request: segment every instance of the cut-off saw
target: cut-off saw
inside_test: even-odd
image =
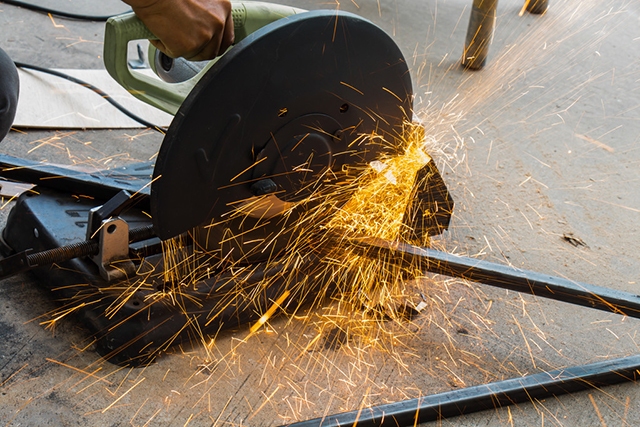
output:
[[[357,189],[357,177],[377,159],[395,154],[412,115],[413,95],[410,73],[405,58],[390,36],[369,21],[350,13],[320,10],[310,12],[290,7],[257,2],[233,3],[236,42],[221,58],[201,64],[175,60],[150,47],[149,60],[156,75],[143,74],[128,66],[128,46],[131,41],[156,38],[133,13],[110,18],[105,33],[104,61],[108,72],[125,88],[144,101],[174,115],[154,162],[89,172],[2,156],[3,177],[37,184],[36,188],[21,195],[12,209],[1,237],[5,258],[0,265],[0,275],[4,277],[30,270],[62,305],[61,312],[74,314],[88,328],[100,354],[114,363],[142,365],[174,345],[198,342],[224,328],[258,320],[270,306],[295,307],[330,295],[332,279],[321,274],[323,255],[335,240],[323,227]],[[424,241],[425,236],[441,234],[448,226],[454,204],[432,159],[418,173],[403,219],[408,243]]]

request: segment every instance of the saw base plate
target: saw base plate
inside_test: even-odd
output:
[[[61,306],[59,312],[72,309],[76,318],[90,333],[84,346],[94,341],[99,354],[112,363],[137,366],[149,363],[163,352],[177,345],[185,347],[202,343],[201,338],[195,331],[213,335],[222,328],[228,329],[257,320],[266,307],[283,294],[285,287],[282,277],[294,278],[296,274],[303,275],[304,267],[294,274],[272,262],[267,270],[263,264],[252,265],[246,272],[241,282],[229,272],[215,271],[206,278],[172,296],[162,278],[163,253],[145,256],[145,252],[161,243],[156,238],[130,245],[131,255],[138,269],[136,278],[118,283],[109,283],[102,279],[95,264],[88,259],[76,259],[48,268],[37,269],[32,272],[39,284],[44,287]],[[33,192],[22,194],[11,212],[2,235],[1,250],[5,256],[28,249],[40,251],[85,241],[88,211],[105,201],[77,198],[68,194],[37,187],[37,194]],[[121,216],[134,228],[147,225],[151,222],[141,210],[132,210]],[[258,284],[266,281],[270,284],[250,299],[244,297]],[[186,245],[182,252],[182,256],[190,256],[194,247]],[[306,265],[312,265],[314,260],[310,257]],[[207,268],[203,261],[199,268]]]

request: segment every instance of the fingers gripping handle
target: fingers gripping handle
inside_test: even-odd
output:
[[[158,39],[135,14],[131,13],[110,18],[107,22],[105,30],[104,55],[105,66],[110,75],[132,94],[143,101],[173,115],[174,115],[186,97],[197,82],[208,70],[209,65],[191,79],[178,83],[168,83],[152,76],[128,68],[128,43],[133,40]],[[287,16],[305,11],[292,7],[259,2],[233,2],[232,7],[232,13],[234,24],[235,44],[253,32],[270,23]]]
[[[137,18],[135,14],[130,13],[123,16],[122,23],[122,33],[130,37],[130,40],[145,39],[153,40],[158,39],[146,26],[141,20]]]
[[[283,5],[274,4],[257,1],[249,2],[232,2],[232,14],[234,25],[235,38],[234,43],[237,43],[252,33],[261,28],[284,17],[306,12],[306,10]]]
[[[105,30],[104,55],[104,61],[106,69],[113,78],[132,94],[143,101],[173,115],[195,83],[186,82],[170,85],[150,75],[128,69],[128,43],[133,40],[158,39],[153,34],[135,14],[130,13],[110,18],[107,22]]]
[[[157,39],[153,34],[135,14],[131,13],[110,18],[107,22],[105,30],[104,57],[105,66],[110,75],[132,94],[145,102],[171,114],[175,113],[189,91],[187,85],[183,83],[171,86],[151,76],[130,70],[128,66],[128,42],[133,40],[150,39]]]

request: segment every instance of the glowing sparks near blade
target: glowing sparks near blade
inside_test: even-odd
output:
[[[250,335],[252,335],[269,320],[269,319],[282,304],[290,294],[290,291],[285,291],[273,304],[260,318],[250,329]]]

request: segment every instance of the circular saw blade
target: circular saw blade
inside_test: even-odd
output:
[[[259,30],[240,42],[214,64],[194,88],[177,113],[167,133],[157,158],[151,190],[151,212],[156,233],[161,239],[168,239],[203,224],[208,224],[236,209],[239,203],[256,197],[256,192],[272,191],[284,207],[300,198],[312,172],[325,173],[328,168],[338,170],[346,165],[371,160],[384,149],[384,144],[367,143],[367,147],[355,149],[364,134],[399,135],[406,120],[410,119],[413,98],[410,74],[402,53],[391,38],[377,26],[353,14],[333,11],[314,11],[282,19]]]

